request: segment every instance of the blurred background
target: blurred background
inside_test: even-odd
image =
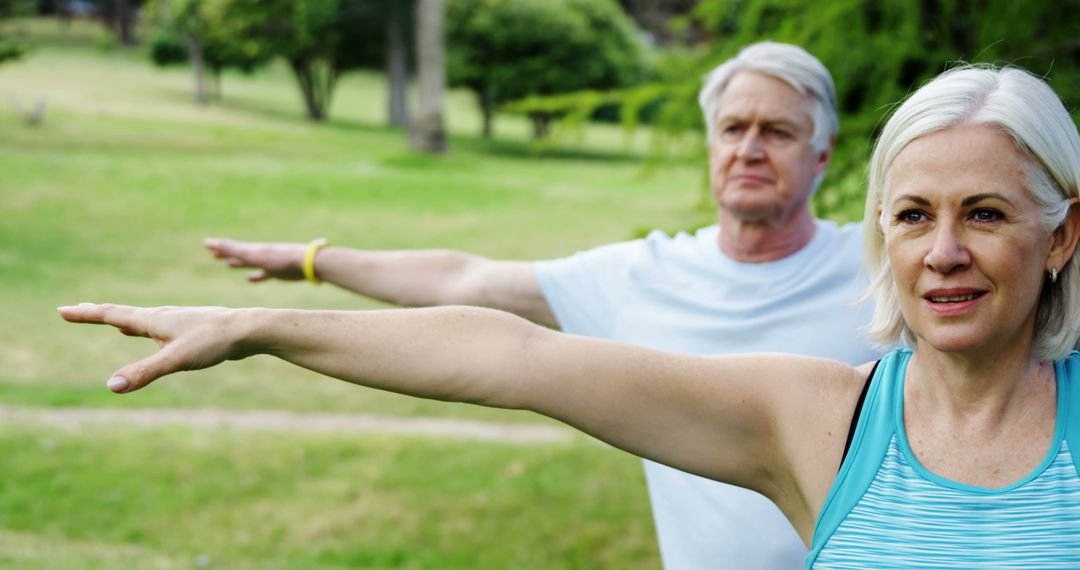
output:
[[[210,257],[200,242],[208,236],[267,241],[307,241],[316,237],[359,248],[455,248],[503,259],[543,259],[642,235],[654,227],[673,232],[710,224],[703,122],[695,99],[703,74],[747,43],[767,39],[802,44],[832,71],[840,98],[841,128],[837,152],[813,206],[819,215],[842,222],[860,219],[869,147],[892,103],[959,60],[1017,65],[1047,78],[1075,119],[1080,118],[1080,0],[866,0],[623,0],[0,0],[0,484],[0,568],[658,568],[659,563],[640,465],[634,458],[576,434],[529,442],[501,436],[522,427],[556,428],[538,416],[411,399],[345,385],[262,357],[164,380],[124,398],[109,394],[103,384],[114,369],[153,350],[152,343],[61,322],[53,308],[83,301],[102,302],[367,309],[380,305],[333,288],[296,283],[251,284]],[[321,420],[368,417],[440,422],[446,433],[420,434],[315,429]],[[481,440],[455,435],[454,425],[488,426],[496,436]]]

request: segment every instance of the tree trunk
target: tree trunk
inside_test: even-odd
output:
[[[206,105],[209,100],[209,96],[207,88],[206,71],[203,49],[201,43],[195,38],[189,34],[183,33],[182,38],[187,48],[194,76],[194,100],[197,105]]]
[[[388,5],[387,20],[387,58],[388,102],[388,123],[393,126],[405,127],[408,123],[407,90],[408,78],[406,35],[406,13],[402,2],[398,0],[391,0]]]
[[[533,140],[540,140],[546,137],[549,132],[552,116],[547,113],[533,113],[528,115],[532,121],[533,129]]]
[[[118,39],[121,45],[129,47],[135,45],[134,33],[133,33],[135,13],[130,0],[115,0],[115,15],[116,31]]]
[[[481,93],[480,100],[480,104],[483,122],[482,127],[482,137],[489,140],[493,134],[493,105],[492,98],[485,88]]]
[[[290,64],[299,84],[309,119],[320,122],[325,120],[332,93],[335,86],[338,73],[332,64],[317,61],[305,60],[290,60]]]
[[[221,76],[223,71],[221,67],[211,66],[210,71],[211,85],[210,94],[213,100],[220,103],[222,99]]]
[[[101,23],[106,31],[115,36],[118,24],[117,7],[117,0],[110,0],[99,4]]]
[[[415,150],[431,153],[441,153],[446,150],[447,144],[443,117],[445,78],[445,44],[443,34],[443,0],[419,0],[417,7],[417,55],[418,95],[417,114],[410,127],[410,143]]]

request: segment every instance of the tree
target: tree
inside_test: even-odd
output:
[[[418,109],[410,128],[410,141],[414,149],[431,153],[445,152],[447,144],[444,124],[443,109],[445,82],[445,42],[443,30],[444,13],[442,0],[418,0],[417,9]]]
[[[384,18],[379,17],[384,4],[367,0],[232,0],[247,16],[262,18],[263,24],[256,30],[256,37],[268,46],[270,51],[286,59],[299,85],[308,117],[316,121],[325,120],[336,84],[343,73],[351,69],[383,65],[380,56],[384,49]]]
[[[476,95],[484,119],[483,136],[491,136],[494,109],[500,104],[529,96],[558,94],[587,89],[608,89],[627,86],[641,80],[645,71],[643,48],[639,42],[637,30],[617,5],[610,0],[448,0],[448,77],[451,85],[466,87]],[[536,137],[545,134],[554,114],[538,110],[530,113]]]
[[[145,0],[86,0],[81,4],[93,6],[95,13],[101,17],[101,22],[108,31],[114,35],[121,45],[129,47],[136,45],[135,31],[138,13]],[[68,10],[71,6],[66,6],[59,11],[63,12]]]
[[[235,69],[249,73],[268,62],[273,55],[265,45],[253,38],[257,26],[261,24],[261,19],[246,17],[231,0],[159,0],[148,5],[151,19],[156,21],[155,31],[150,43],[150,57],[159,67],[190,62],[194,75],[196,104],[207,104],[212,95],[221,98],[221,73],[226,69]],[[207,81],[207,71],[212,81]]]

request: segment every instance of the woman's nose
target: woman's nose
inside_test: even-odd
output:
[[[946,274],[968,266],[971,262],[970,252],[964,243],[962,232],[953,225],[945,224],[940,224],[935,230],[931,246],[924,259],[924,264],[933,271]]]

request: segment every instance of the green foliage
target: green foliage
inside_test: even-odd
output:
[[[495,107],[506,102],[533,96],[558,94],[587,89],[600,90],[627,86],[641,80],[644,68],[644,55],[635,27],[615,3],[609,0],[447,0],[448,82],[453,86],[464,86],[475,94],[486,117],[490,117]],[[533,117],[536,134],[542,134],[554,113],[544,106],[517,108]],[[490,134],[490,125],[486,125],[485,134]]]
[[[384,58],[386,1],[373,2],[366,0],[228,0],[233,8],[232,12],[244,20],[255,22],[251,36],[241,35],[255,41],[269,52],[287,60],[301,89],[309,119],[324,121],[336,85],[341,75],[349,70],[374,66]]]
[[[704,0],[693,13],[701,26],[713,33],[716,62],[732,55],[743,45],[766,38],[800,45],[819,58],[834,76],[842,120],[839,143],[826,186],[814,201],[820,213],[857,219],[861,213],[865,164],[869,154],[869,144],[891,106],[937,74],[960,61],[1017,65],[1047,78],[1070,109],[1080,103],[1080,48],[1075,21],[1075,4],[1050,0],[1019,2],[1008,0],[926,0],[918,3],[904,0],[841,0],[825,3],[796,0]]]
[[[156,20],[157,25],[150,42],[150,56],[156,65],[163,66],[185,63],[191,59],[193,50],[199,50],[206,66],[216,75],[229,68],[249,72],[269,61],[273,53],[254,37],[258,26],[263,24],[263,19],[241,9],[241,5],[233,0],[158,0],[150,5],[151,20]]]
[[[373,2],[365,0],[159,0],[151,10],[160,24],[151,41],[150,56],[155,63],[162,66],[183,63],[191,59],[193,49],[199,49],[207,67],[216,75],[229,68],[250,72],[277,56],[287,60],[300,86],[309,117],[316,120],[324,119],[340,74],[352,69],[382,66],[385,58],[385,20],[388,0]]]
[[[0,63],[19,58],[26,52],[27,48],[24,44],[12,38],[10,33],[3,26],[4,20],[18,16],[24,16],[32,12],[34,4],[28,0],[0,0]]]
[[[26,49],[20,44],[9,41],[2,37],[0,37],[0,64],[5,61],[17,59],[22,56]]]
[[[189,59],[188,49],[179,35],[166,28],[161,28],[154,31],[149,42],[149,52],[151,59],[156,66],[163,67],[187,63]]]
[[[623,123],[629,128],[636,127],[643,107],[652,107],[655,157],[660,161],[681,158],[704,163],[704,124],[696,99],[701,77],[714,66],[733,55],[744,45],[767,39],[800,45],[819,58],[832,73],[837,90],[842,127],[827,179],[813,201],[818,215],[845,220],[861,218],[865,170],[871,142],[891,106],[938,73],[961,61],[1017,65],[1046,78],[1076,117],[1080,116],[1080,41],[1075,23],[1075,3],[1040,0],[1025,3],[1008,0],[837,0],[823,3],[804,0],[703,0],[679,26],[696,28],[708,34],[709,42],[698,50],[676,49],[660,57],[654,82],[610,96],[609,100],[621,101]],[[550,100],[531,100],[530,105],[552,105],[569,119],[555,134],[574,131],[573,120],[588,117],[596,101],[590,92]]]

